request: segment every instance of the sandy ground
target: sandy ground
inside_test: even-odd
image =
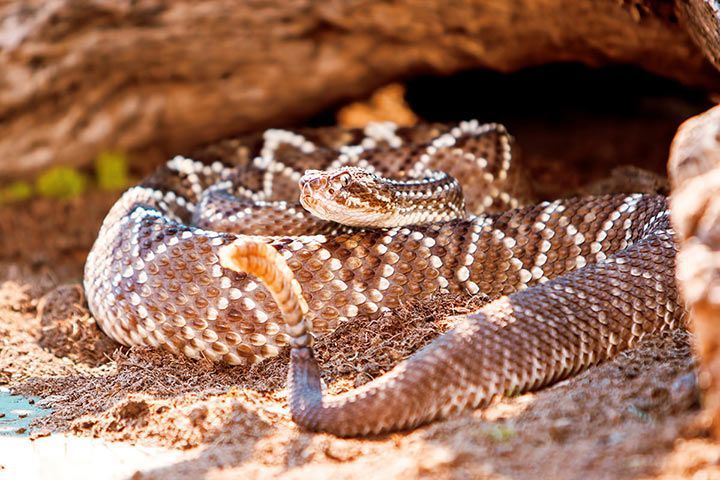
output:
[[[469,475],[491,478],[667,478],[679,475],[720,473],[720,446],[709,444],[695,415],[698,402],[689,335],[683,331],[657,336],[612,361],[544,391],[503,400],[488,408],[410,432],[363,440],[348,440],[300,432],[289,420],[285,403],[286,355],[248,369],[219,366],[145,349],[121,349],[98,331],[85,306],[80,282],[84,258],[99,223],[116,195],[95,193],[61,204],[40,199],[0,210],[2,257],[0,267],[0,382],[23,394],[39,395],[54,413],[35,422],[33,436],[40,437],[53,432],[191,451],[191,459],[138,473],[134,478],[230,478],[236,474],[269,476],[338,475],[345,477],[365,477],[369,471],[381,478],[429,476],[462,478]],[[318,351],[331,392],[341,392],[381,374],[449,326],[445,313],[410,306],[408,311],[392,313],[370,325],[348,325],[320,341]]]
[[[93,438],[170,453],[168,461],[140,463],[131,479],[242,478],[720,478],[720,446],[708,440],[701,415],[691,335],[682,330],[652,337],[615,359],[542,391],[501,400],[484,409],[411,431],[368,439],[340,439],[298,430],[289,419],[284,388],[288,353],[247,369],[195,362],[150,349],[123,349],[99,332],[85,305],[82,289],[82,265],[104,215],[119,194],[95,192],[62,203],[41,198],[0,208],[0,386],[10,387],[13,392],[41,397],[40,404],[53,409],[51,414],[33,422],[30,439],[12,441],[37,442],[39,452],[68,451],[92,456],[93,449],[81,442]],[[317,351],[330,392],[343,392],[380,375],[451,326],[447,315],[472,310],[473,304],[440,308],[412,305],[367,324],[348,324],[318,341]],[[554,151],[533,149],[544,142],[573,157],[572,150],[567,151],[564,138],[540,135],[528,150],[538,153],[534,167],[535,178],[552,194],[570,189],[593,176],[598,164],[586,164],[584,170],[560,166]],[[589,136],[601,131],[624,132],[628,139],[652,138],[652,129],[628,128],[628,124],[586,126]],[[0,443],[0,477],[5,467],[19,460],[12,455],[12,444]],[[642,151],[640,140],[615,143],[633,150],[629,155],[602,152],[620,162]],[[652,141],[655,154],[642,156],[661,173],[665,148]],[[662,124],[664,141],[678,123],[676,117]],[[103,461],[98,477],[114,470],[112,460]],[[80,443],[47,439],[80,437]]]

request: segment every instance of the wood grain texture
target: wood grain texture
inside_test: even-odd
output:
[[[717,1],[707,0],[688,0],[683,2],[678,2],[678,10],[681,21],[687,26],[687,30],[691,37],[706,56],[716,67],[720,65],[720,6]]]
[[[672,1],[547,0],[470,0],[462,2],[403,0],[391,4],[377,0],[351,1],[315,1],[311,0],[230,2],[225,0],[203,2],[150,0],[111,2],[97,0],[7,1],[0,5],[0,157],[0,176],[18,175],[57,164],[82,165],[92,160],[99,152],[110,148],[162,158],[232,134],[272,125],[286,125],[350,98],[357,98],[390,81],[422,73],[449,74],[474,67],[508,71],[550,62],[578,61],[588,65],[631,64],[690,85],[717,86],[720,78],[677,21]]]
[[[706,379],[704,404],[716,436],[720,436],[720,143],[720,107],[715,107],[707,112],[689,120],[681,126],[673,142],[668,167],[672,184],[671,210],[672,218],[680,245],[677,263],[677,278],[683,297],[690,310],[691,324],[697,335],[697,347]]]

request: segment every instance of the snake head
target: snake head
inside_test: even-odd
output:
[[[381,178],[366,170],[358,167],[342,167],[337,169],[325,171],[313,170],[307,170],[299,181],[300,191],[300,201],[304,208],[317,217],[326,220],[357,227],[385,227],[392,210],[393,194],[387,185]]]

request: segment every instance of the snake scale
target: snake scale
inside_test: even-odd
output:
[[[282,346],[292,346],[289,379],[291,415],[302,427],[347,436],[372,434],[413,427],[467,408],[483,405],[499,394],[540,388],[613,356],[650,333],[682,325],[685,312],[679,302],[674,276],[675,247],[665,197],[646,194],[617,194],[534,203],[527,178],[512,156],[512,139],[501,125],[471,121],[453,125],[423,125],[402,129],[389,124],[372,124],[363,130],[318,129],[295,132],[275,130],[199,161],[176,157],[118,200],[107,216],[85,265],[85,287],[90,308],[103,331],[122,344],[159,346],[195,358],[203,357],[232,364],[248,364],[277,354]],[[312,353],[312,338],[348,321],[365,322],[409,298],[429,302],[444,292],[464,296],[483,294],[494,300],[473,314],[457,317],[455,327],[385,375],[340,397],[325,399],[322,393],[319,368]],[[300,203],[299,181],[331,187],[336,180],[316,180],[312,171],[355,168],[389,178],[424,178],[430,170],[449,174],[415,182],[403,195],[421,205],[442,209],[452,191],[452,177],[461,181],[467,215],[448,211],[424,224],[377,228],[343,225],[311,215]],[[404,216],[428,220],[408,204]],[[348,182],[340,175],[338,187]]]

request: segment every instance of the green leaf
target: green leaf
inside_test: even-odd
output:
[[[40,196],[54,198],[70,198],[79,195],[86,189],[88,179],[79,172],[69,167],[53,167],[40,175],[35,182],[35,187],[37,192]]]
[[[33,196],[33,189],[31,184],[25,181],[16,181],[8,185],[0,190],[0,204],[14,202],[24,200]]]
[[[128,163],[127,156],[121,152],[106,151],[99,154],[95,162],[95,166],[98,184],[101,189],[111,191],[125,189],[130,183],[128,175]]]

